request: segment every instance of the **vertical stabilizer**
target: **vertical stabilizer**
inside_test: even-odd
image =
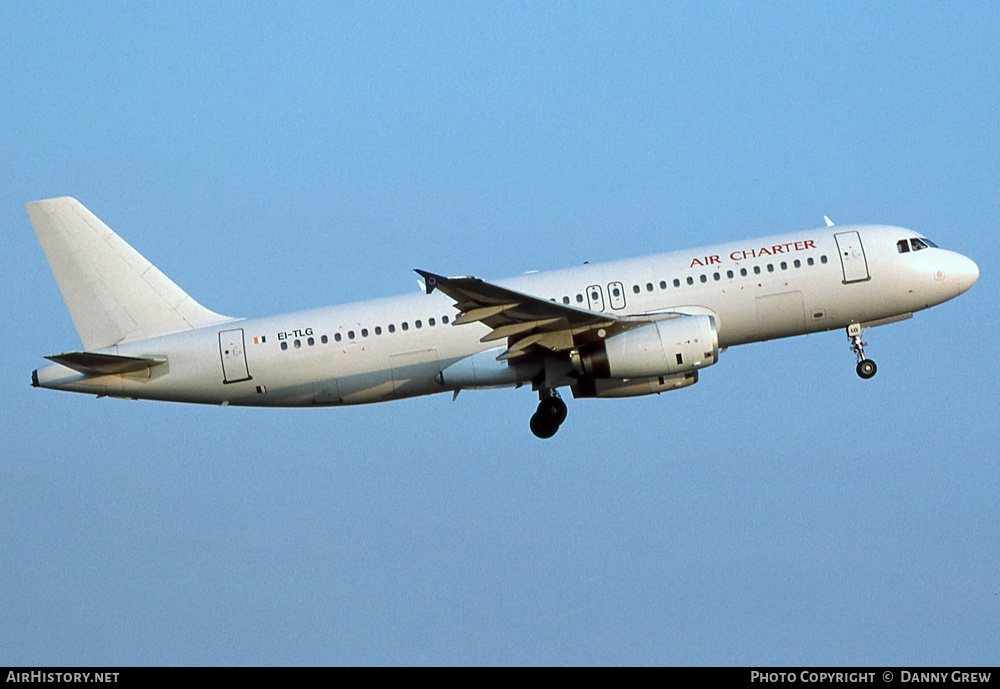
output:
[[[24,204],[85,349],[92,351],[120,343],[226,322],[232,319],[204,308],[123,240],[77,200],[63,197]]]

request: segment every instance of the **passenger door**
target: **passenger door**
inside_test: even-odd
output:
[[[843,270],[844,277],[843,282],[846,284],[870,279],[867,263],[859,233],[853,231],[840,233],[835,235]]]
[[[225,384],[236,383],[252,379],[248,370],[244,342],[244,330],[240,328],[231,330],[221,331],[219,335],[219,345]]]

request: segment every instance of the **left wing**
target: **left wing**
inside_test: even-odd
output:
[[[424,278],[426,291],[430,295],[436,288],[456,301],[455,307],[460,313],[452,325],[480,322],[493,330],[482,338],[481,342],[507,339],[508,348],[497,360],[511,359],[528,354],[532,348],[537,347],[559,352],[597,341],[650,322],[651,318],[612,315],[566,305],[499,286],[474,277],[457,277],[449,278],[418,269],[415,271]]]

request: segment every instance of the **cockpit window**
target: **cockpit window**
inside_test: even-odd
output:
[[[897,249],[899,253],[906,253],[912,249],[914,252],[929,248],[938,248],[936,244],[930,240],[925,238],[911,238],[908,240],[904,239],[897,242]]]

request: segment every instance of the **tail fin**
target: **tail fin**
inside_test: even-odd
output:
[[[91,351],[117,344],[225,322],[233,319],[213,312],[200,305],[75,199],[65,197],[27,203],[25,206],[85,349]]]

